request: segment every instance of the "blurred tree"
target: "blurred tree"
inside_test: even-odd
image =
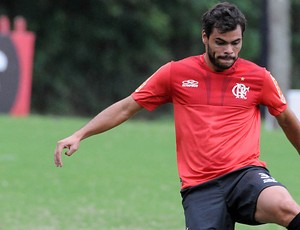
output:
[[[0,14],[5,14],[12,18],[18,15],[24,16],[28,21],[29,29],[37,33],[32,100],[32,110],[37,113],[88,115],[94,114],[108,105],[128,95],[160,66],[168,61],[180,59],[190,55],[196,55],[204,51],[201,39],[201,16],[210,7],[220,1],[178,0],[109,0],[76,0],[72,1],[62,0],[58,1],[52,0],[0,0]],[[259,63],[260,59],[260,37],[264,36],[259,29],[263,15],[261,10],[262,0],[230,0],[244,12],[248,20],[248,24],[241,56]],[[298,41],[294,40],[295,47],[299,47]],[[297,27],[296,36],[300,32]],[[293,17],[299,17],[295,12]]]
[[[269,37],[269,42],[268,65],[269,69],[278,82],[284,94],[287,95],[287,92],[290,88],[291,58],[291,47],[290,42],[291,38],[290,29],[290,1],[288,0],[283,1],[279,0],[267,0],[268,19]],[[276,121],[272,116],[267,113],[266,120],[267,128],[273,129],[279,126]]]
[[[291,57],[291,47],[290,42],[291,38],[290,29],[290,1],[288,0],[283,1],[279,0],[268,0],[267,3],[268,8],[269,26],[269,51],[268,55],[269,63],[268,65],[270,70],[277,80],[283,92],[286,93],[290,87]]]

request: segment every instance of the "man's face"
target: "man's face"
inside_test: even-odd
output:
[[[219,72],[225,70],[229,68],[234,64],[237,59],[242,46],[242,31],[239,25],[235,30],[224,33],[219,33],[215,27],[209,37],[208,39],[207,35],[202,31],[202,39],[206,49],[206,54],[205,59],[208,65],[214,70]]]

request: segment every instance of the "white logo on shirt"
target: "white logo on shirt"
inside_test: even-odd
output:
[[[243,99],[246,100],[247,98],[246,96],[250,89],[250,87],[246,87],[244,84],[236,83],[236,85],[232,88],[232,92],[235,97],[239,99]]]
[[[276,183],[277,181],[272,177],[264,173],[259,173],[259,174],[261,178],[262,180],[263,178],[263,183],[267,183],[274,182]]]
[[[195,88],[198,87],[198,81],[192,80],[186,80],[182,81],[182,87],[191,87]]]

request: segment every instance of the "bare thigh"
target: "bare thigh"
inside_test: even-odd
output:
[[[255,216],[256,221],[263,223],[275,223],[285,227],[287,227],[292,220],[300,211],[300,207],[294,200],[286,188],[279,186],[272,186],[263,190],[260,194],[258,198]]]

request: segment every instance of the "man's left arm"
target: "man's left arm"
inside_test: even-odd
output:
[[[300,123],[298,119],[291,109],[287,108],[282,112],[282,113],[277,116],[276,117],[277,120],[280,126],[284,132],[288,139],[296,149],[300,155]]]

